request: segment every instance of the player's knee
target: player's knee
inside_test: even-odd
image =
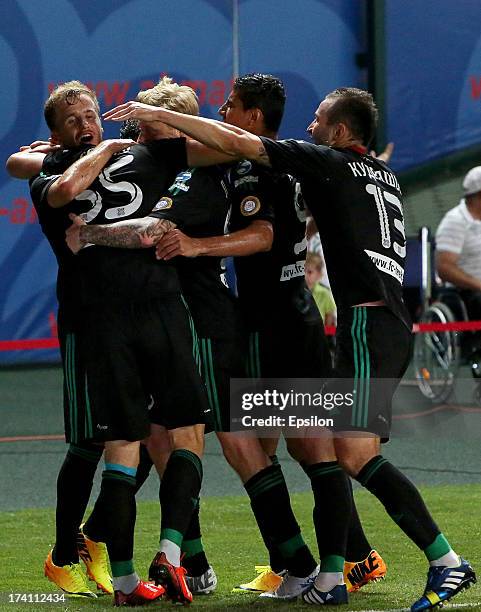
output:
[[[195,426],[182,427],[175,429],[169,431],[172,447],[173,450],[180,449],[187,449],[201,457],[203,455],[204,447],[204,425],[193,425]]]

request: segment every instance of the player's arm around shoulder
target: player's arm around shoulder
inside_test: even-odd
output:
[[[29,179],[40,173],[45,155],[45,153],[43,153],[32,151],[21,151],[11,155],[7,160],[6,165],[6,170],[11,177],[19,179]]]
[[[136,144],[135,141],[128,139],[113,139],[106,140],[97,145],[89,154],[82,157],[72,164],[52,186],[49,190],[47,198],[48,204],[54,208],[59,208],[66,205],[87,188],[88,188],[101,172],[114,153],[120,152],[127,148]]]
[[[209,147],[227,155],[227,157],[210,163],[219,163],[236,159],[248,158],[268,166],[269,159],[262,142],[259,137],[237,127],[216,120],[184,114],[164,108],[154,107],[137,102],[131,101],[113,108],[102,115],[107,120],[122,121],[129,119],[138,119],[144,121],[160,121],[178,130]],[[196,146],[188,143],[188,165],[206,165],[205,159],[197,157]]]
[[[19,151],[9,156],[6,163],[7,172],[14,178],[23,179],[29,179],[40,173],[44,159],[48,153],[52,153],[60,148],[60,145],[56,144],[50,140],[36,140],[29,145],[21,146]]]

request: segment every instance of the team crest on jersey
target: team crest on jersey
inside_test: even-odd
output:
[[[254,196],[246,196],[242,201],[240,205],[240,211],[243,216],[251,216],[257,213],[261,206],[260,202],[258,198]]]
[[[171,198],[167,197],[162,197],[156,204],[154,207],[153,211],[165,210],[171,208],[173,201]]]
[[[249,160],[244,160],[237,165],[236,171],[238,175],[244,175],[248,173],[252,168],[252,164]]]

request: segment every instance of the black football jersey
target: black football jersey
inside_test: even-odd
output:
[[[273,169],[292,173],[300,181],[303,195],[307,205],[317,223],[335,301],[339,311],[362,303],[384,300],[389,309],[410,328],[411,322],[402,298],[402,287],[406,246],[403,213],[402,194],[396,177],[386,164],[370,156],[362,148],[337,149],[295,140],[278,141],[262,138]]]
[[[71,224],[69,213],[81,214],[90,207],[89,202],[72,202],[61,208],[52,208],[47,201],[47,196],[49,188],[70,165],[94,147],[90,145],[84,145],[78,148],[70,149],[61,149],[47,155],[44,160],[41,173],[29,181],[31,198],[36,211],[42,231],[48,240],[57,260],[58,265],[57,286],[57,299],[63,314],[63,319],[67,325],[74,324],[73,319],[78,308],[78,271],[77,267],[78,259],[68,248],[65,241],[65,231]]]
[[[305,236],[306,222],[306,212],[299,184],[291,175],[277,173],[249,161],[243,160],[228,170],[228,181],[231,192],[232,208],[229,230],[234,231],[244,229],[254,220],[265,220],[272,223],[274,232],[273,244],[270,251],[234,259],[238,293],[244,315],[251,328],[255,329],[272,319],[273,312],[286,311],[299,313],[306,319],[319,320],[319,314],[311,295],[305,284],[305,263],[307,244]]]
[[[75,198],[75,202],[89,202],[89,209],[81,215],[87,224],[110,224],[118,221],[145,217],[149,215],[180,169],[187,166],[185,138],[160,140],[146,144],[139,144],[114,155],[98,177],[89,187]],[[89,245],[79,252],[82,283],[82,296],[85,304],[124,303],[158,298],[160,294],[181,291],[175,267],[171,263],[156,261],[154,249],[126,249]]]
[[[222,235],[225,231],[230,208],[230,202],[224,179],[224,170],[216,166],[202,168],[193,168],[180,172],[169,189],[156,205],[150,216],[169,220],[175,223],[180,230],[190,237],[201,238]],[[234,334],[238,324],[237,308],[235,300],[227,287],[223,262],[221,257],[201,256],[196,258],[178,257],[173,259],[179,274],[182,290],[191,311],[198,332],[201,337],[218,338],[226,338]]]

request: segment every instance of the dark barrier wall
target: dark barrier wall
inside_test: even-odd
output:
[[[285,79],[288,95],[287,111],[281,136],[303,138],[321,95],[342,84],[365,86],[364,76],[356,66],[356,54],[362,51],[362,3],[349,0],[124,0],[4,0],[0,28],[0,66],[4,84],[0,92],[0,148],[3,160],[20,145],[49,136],[42,118],[42,105],[51,88],[60,82],[76,79],[86,82],[97,92],[103,111],[134,97],[139,89],[151,86],[165,73],[194,87],[199,94],[202,114],[215,118],[217,109],[229,92],[233,74],[254,71],[271,72]],[[8,179],[2,165],[0,176],[0,364],[56,360],[55,337],[56,302],[54,289],[56,266],[48,245],[38,228],[25,183]],[[105,138],[117,135],[118,125],[106,123]]]
[[[395,142],[396,146],[392,164],[395,169],[408,169],[481,142],[481,3],[477,0],[385,0],[385,27],[386,67],[385,80],[386,102],[386,138]]]

